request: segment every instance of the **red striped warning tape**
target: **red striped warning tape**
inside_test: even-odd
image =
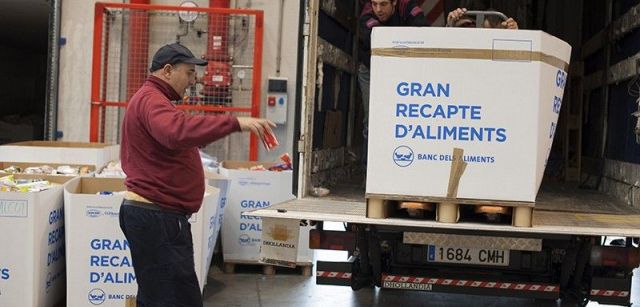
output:
[[[628,297],[629,295],[629,291],[606,290],[602,289],[592,289],[590,292],[591,295],[594,296],[617,297]]]
[[[352,273],[346,272],[342,272],[324,271],[317,271],[316,273],[316,277],[336,278],[345,279],[350,279],[352,275]]]
[[[450,286],[497,289],[506,290],[539,291],[542,292],[559,292],[559,286],[555,285],[543,284],[512,283],[508,282],[479,281],[454,279],[438,278],[415,277],[409,276],[383,275],[383,281],[399,282],[419,284],[426,284]]]

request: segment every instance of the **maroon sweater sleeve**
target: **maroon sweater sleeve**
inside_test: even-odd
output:
[[[202,146],[217,140],[233,132],[240,131],[240,127],[237,119],[230,115],[190,115],[178,109],[173,105],[165,101],[158,94],[154,95],[150,95],[144,105],[142,114],[145,114],[144,120],[147,130],[156,141],[171,150],[178,150],[193,147]]]

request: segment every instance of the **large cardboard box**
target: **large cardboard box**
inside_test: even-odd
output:
[[[0,192],[0,240],[0,306],[22,306],[43,307],[53,306],[63,298],[65,283],[65,231],[63,205],[63,184],[72,178],[65,176],[50,176],[14,175],[15,178],[39,178],[60,184],[44,191],[27,193],[19,192]]]
[[[52,141],[27,141],[12,143],[0,146],[0,161],[29,162],[55,163],[64,164],[78,164],[93,165],[97,170],[110,161],[119,159],[119,145],[115,145],[100,143],[66,142]]]
[[[273,166],[274,163],[251,162],[245,161],[224,161],[220,168],[220,174],[225,176],[231,180],[222,228],[222,238],[223,256],[225,262],[256,263],[260,260],[260,249],[262,233],[261,217],[246,216],[243,212],[270,206],[276,204],[296,198],[291,194],[292,188],[292,171],[273,172],[269,171],[252,171],[247,169],[257,165],[262,165],[267,168]],[[313,261],[313,250],[308,248],[308,234],[311,227],[300,227],[298,256],[297,263],[308,263]]]
[[[123,178],[103,178],[79,177],[69,182],[64,191],[67,259],[67,274],[69,282],[67,286],[67,307],[84,306],[124,306],[126,298],[135,296],[137,292],[136,279],[131,261],[129,246],[119,226],[119,210],[123,198],[122,194],[106,195],[95,195],[101,191],[125,191]],[[212,252],[208,245],[210,234],[209,222],[217,209],[218,189],[208,186],[201,210],[190,218],[193,239],[195,268],[201,289],[205,286],[209,264],[207,260]]]
[[[390,28],[380,27],[373,30],[372,39],[371,79],[368,160],[366,194],[403,195],[422,197],[447,197],[454,148],[463,149],[463,161],[467,164],[460,178],[456,198],[534,202],[552,143],[564,90],[571,47],[566,43],[541,31],[459,28]]]

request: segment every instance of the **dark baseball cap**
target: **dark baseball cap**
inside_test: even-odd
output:
[[[204,60],[195,57],[189,49],[182,45],[178,43],[174,43],[172,44],[168,44],[162,47],[157,51],[153,57],[152,63],[150,69],[151,73],[163,67],[167,64],[185,63],[198,65],[200,66],[204,66],[208,64],[208,62]]]

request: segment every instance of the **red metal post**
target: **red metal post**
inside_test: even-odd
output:
[[[263,12],[261,11],[255,14],[256,22],[254,48],[252,91],[252,108],[251,117],[260,117],[260,112],[261,87],[262,73],[261,71],[262,65],[263,29],[264,28],[263,17]],[[256,137],[252,134],[250,141],[250,160],[254,161],[258,159],[258,142]]]
[[[107,91],[108,69],[109,60],[108,56],[109,52],[109,45],[110,21],[108,17],[107,11],[103,11],[103,15],[107,15],[106,20],[103,16],[103,20],[105,20],[104,31],[104,42],[105,42],[103,50],[104,58],[102,66],[102,80],[100,100],[100,115],[99,136],[98,142],[105,142],[106,118],[106,111],[107,105],[103,104],[107,99]]]
[[[90,131],[90,142],[97,142],[98,140],[99,121],[100,105],[99,101],[100,95],[100,83],[101,61],[101,48],[102,42],[103,20],[104,4],[100,3],[96,3],[94,13],[94,33],[92,61],[92,72],[91,95]]]

